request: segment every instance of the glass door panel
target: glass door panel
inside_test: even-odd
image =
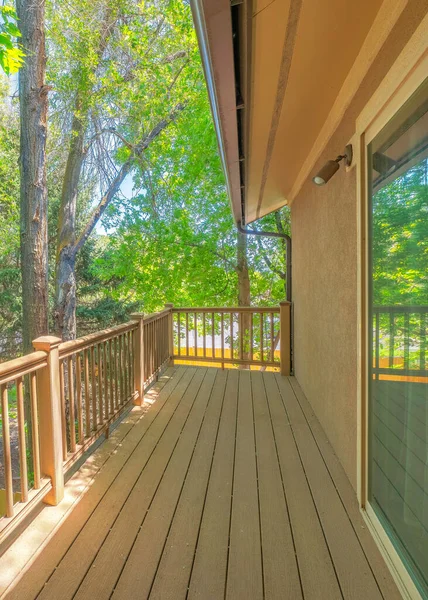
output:
[[[423,597],[428,598],[428,307],[428,79],[368,146],[369,208],[369,408],[369,501],[408,569]]]

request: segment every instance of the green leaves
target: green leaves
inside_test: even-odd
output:
[[[14,42],[14,38],[22,37],[20,31],[16,24],[17,18],[15,10],[9,6],[0,6],[0,66],[7,75],[9,75],[17,72],[23,64],[25,55],[20,46]]]
[[[428,161],[424,159],[395,180],[379,190],[372,198],[373,222],[373,291],[375,304],[382,305],[405,304],[428,304],[428,227],[427,223],[428,199],[427,179],[428,173]]]

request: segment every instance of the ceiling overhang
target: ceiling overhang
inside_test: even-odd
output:
[[[356,2],[332,0],[192,0],[192,7],[225,174],[235,220],[249,223],[293,201],[309,176],[323,149],[337,127],[358,87],[406,4],[408,0],[360,0]]]

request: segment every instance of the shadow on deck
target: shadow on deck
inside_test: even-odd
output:
[[[152,405],[145,413],[137,407],[70,481],[67,487],[87,488],[78,501],[68,499],[69,509],[55,528],[48,520],[59,508],[45,508],[0,560],[0,585],[7,586],[6,571],[18,574],[5,594],[8,599],[61,599],[140,598],[180,600],[186,598],[247,600],[252,599],[393,599],[401,597],[361,517],[353,490],[296,381],[279,374],[182,366],[168,369],[148,395]],[[43,543],[43,526],[50,537]]]

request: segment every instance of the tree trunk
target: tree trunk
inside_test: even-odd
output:
[[[248,269],[247,250],[247,235],[237,231],[237,261],[238,283],[238,306],[250,306],[251,297],[250,296],[250,282]]]
[[[75,261],[76,221],[76,213],[79,182],[85,154],[84,147],[85,127],[81,118],[75,116],[73,120],[71,142],[64,176],[58,220],[58,230],[56,264],[55,295],[54,321],[56,334],[64,340],[76,339],[76,318],[75,314],[76,300]],[[81,108],[78,98],[76,104],[76,115]]]
[[[22,285],[22,324],[23,354],[33,352],[32,340],[48,333],[48,248],[47,213],[46,152],[48,89],[45,85],[45,5],[44,0],[16,0],[17,12],[22,37],[21,41],[26,55],[24,64],[19,74],[20,126],[20,242]],[[27,448],[32,449],[32,419],[29,383],[27,376],[24,381],[24,406],[26,425]],[[28,471],[33,472],[33,458],[31,453],[28,458]]]
[[[44,22],[45,5],[44,0],[17,0],[17,11],[22,38],[22,44],[26,52],[25,63],[19,74],[19,89],[21,128],[20,149],[20,223],[23,318],[22,324],[24,353],[32,351],[32,340],[48,332],[48,280],[47,275],[48,261],[47,214],[46,156],[48,89],[45,85],[45,67],[46,63]]]
[[[238,284],[238,306],[250,306],[251,302],[250,287],[250,282],[248,266],[247,251],[247,235],[237,231],[237,262]],[[250,328],[250,321],[251,317],[249,313],[245,313],[240,316],[239,327],[239,335],[242,336],[243,342],[243,360],[250,360],[250,342],[249,338]],[[249,367],[240,367],[244,369]]]

